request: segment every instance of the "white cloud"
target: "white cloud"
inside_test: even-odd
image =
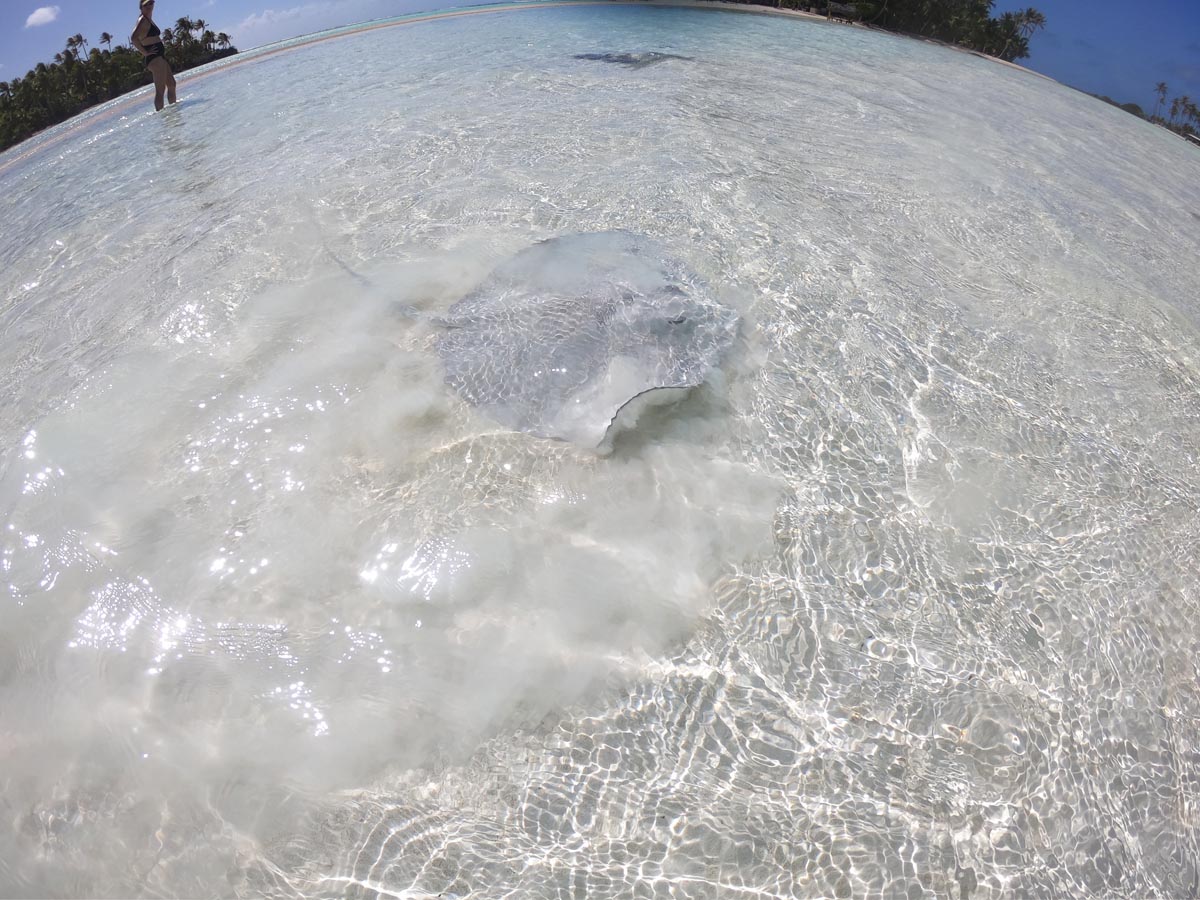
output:
[[[242,21],[238,27],[238,31],[252,31],[266,27],[274,26],[291,21],[306,18],[329,11],[334,7],[330,2],[312,3],[280,10],[267,9],[260,13],[252,14]]]
[[[60,7],[56,5],[47,7],[40,7],[28,16],[25,25],[26,28],[48,24],[56,20],[60,12]]]
[[[384,16],[424,9],[439,9],[453,4],[443,0],[338,0],[293,0],[297,5],[281,8],[269,8],[249,15],[228,32],[237,46],[243,50],[321,30],[365,21]]]
[[[247,49],[317,31],[360,21],[371,17],[363,12],[373,8],[380,0],[311,0],[298,5],[280,9],[270,8],[249,15],[229,32],[235,43],[240,49]]]

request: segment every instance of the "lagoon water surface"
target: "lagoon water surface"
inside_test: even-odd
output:
[[[810,897],[1192,896],[1200,889],[1200,338],[1196,292],[1200,153],[1172,135],[1056,83],[964,53],[824,22],[679,9],[579,6],[497,11],[343,36],[181,81],[182,107],[153,115],[147,96],[0,158],[0,779],[0,894],[25,896]],[[499,426],[446,387],[434,329],[396,310],[445,311],[504,261],[544,238],[614,229],[648,236],[697,274],[741,320],[721,370],[676,405],[653,409],[604,456]]]

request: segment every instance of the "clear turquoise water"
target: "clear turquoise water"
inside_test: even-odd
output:
[[[0,507],[3,523],[0,653],[0,892],[7,895],[170,896],[1188,896],[1200,889],[1197,532],[1200,357],[1195,289],[1200,153],[1172,136],[1062,86],[975,57],[859,29],[769,17],[620,6],[498,12],[386,29],[314,44],[182,84],[183,107],[153,115],[148,102],[102,115],[0,171]],[[398,304],[444,310],[501,261],[543,237],[617,227],[657,238],[742,312],[743,336],[718,378],[621,438],[608,458],[497,428],[445,389],[430,331],[394,314]],[[691,57],[637,69],[573,58],[577,53],[656,51]]]

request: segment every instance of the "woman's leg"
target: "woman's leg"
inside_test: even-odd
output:
[[[155,110],[161,110],[164,105],[163,101],[164,95],[169,89],[170,102],[175,103],[175,88],[173,75],[168,64],[164,58],[160,57],[150,61],[149,68],[154,80],[155,88]]]
[[[163,92],[167,90],[167,77],[170,73],[170,69],[167,65],[167,61],[161,57],[150,61],[150,73],[154,78],[154,109],[162,109],[162,98]]]
[[[177,102],[176,91],[176,82],[169,65],[164,62],[165,67],[167,70],[167,99],[169,103],[174,104]]]

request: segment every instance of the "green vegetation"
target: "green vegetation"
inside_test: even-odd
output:
[[[50,65],[40,63],[24,77],[0,83],[0,151],[93,105],[142,86],[151,80],[137,51],[128,46],[112,47],[112,36],[104,32],[98,41],[107,49],[90,48],[80,33],[67,39],[66,47]],[[1029,56],[1029,38],[1046,23],[1043,15],[1034,8],[992,17],[993,0],[783,0],[747,0],[788,8],[802,8],[902,33],[923,36],[988,54],[1010,61]],[[176,72],[238,52],[225,34],[212,34],[204,21],[180,18],[173,29],[163,29],[162,38],[167,47],[167,58]]]
[[[1147,114],[1137,103],[1119,103],[1108,96],[1092,95],[1101,100],[1155,124],[1159,125],[1185,137],[1189,137],[1200,142],[1200,109],[1194,101],[1186,95],[1173,98],[1168,107],[1166,103],[1169,88],[1165,82],[1159,82],[1154,89],[1158,99],[1153,113]],[[1165,118],[1161,113],[1165,111],[1169,113]]]
[[[39,63],[23,77],[0,83],[0,151],[43,129],[73,116],[87,108],[140,87],[153,81],[144,66],[142,54],[126,44],[112,47],[113,37],[105,31],[97,40],[105,48],[91,47],[81,33],[68,37],[64,50],[56,55],[53,63]],[[181,17],[172,28],[162,29],[161,38],[166,47],[166,58],[176,72],[190,68],[237,53],[226,33],[214,34],[203,20]]]
[[[856,0],[854,6],[860,18],[885,29],[929,37],[978,51],[1007,61],[1029,57],[1029,38],[1046,24],[1044,15],[1032,7],[1018,13],[1007,12],[997,17],[990,15],[995,0]]]
[[[23,77],[0,83],[0,151],[87,108],[152,82],[139,52],[126,44],[112,48],[113,37],[105,31],[97,41],[106,48],[91,47],[80,33],[68,38],[65,47],[50,64],[40,63]],[[993,0],[774,0],[775,7],[799,9],[853,20],[900,33],[923,36],[1012,61],[1029,57],[1029,38],[1045,25],[1045,17],[1034,8],[992,17]],[[237,53],[226,33],[214,34],[203,20],[180,17],[174,27],[161,31],[169,63],[177,72]],[[1187,95],[1175,98],[1167,105],[1168,86],[1162,81],[1155,88],[1159,100],[1150,115],[1135,103],[1121,104],[1104,95],[1095,97],[1193,140],[1200,139],[1200,109]],[[773,0],[746,0],[769,3]]]
[[[930,38],[984,53],[1006,61],[1029,57],[1029,38],[1046,24],[1044,15],[1032,7],[1020,13],[1007,12],[995,18],[991,14],[995,0],[835,0],[773,0],[777,7],[799,9],[857,21],[894,32]],[[770,2],[770,0],[750,0],[750,2]]]
[[[1147,119],[1182,135],[1200,136],[1200,131],[1196,130],[1200,125],[1200,107],[1186,95],[1173,99],[1169,107],[1169,118],[1164,118],[1158,113],[1150,115]],[[1168,90],[1166,83],[1160,82],[1157,86],[1156,91],[1159,97],[1159,108],[1165,101]]]

